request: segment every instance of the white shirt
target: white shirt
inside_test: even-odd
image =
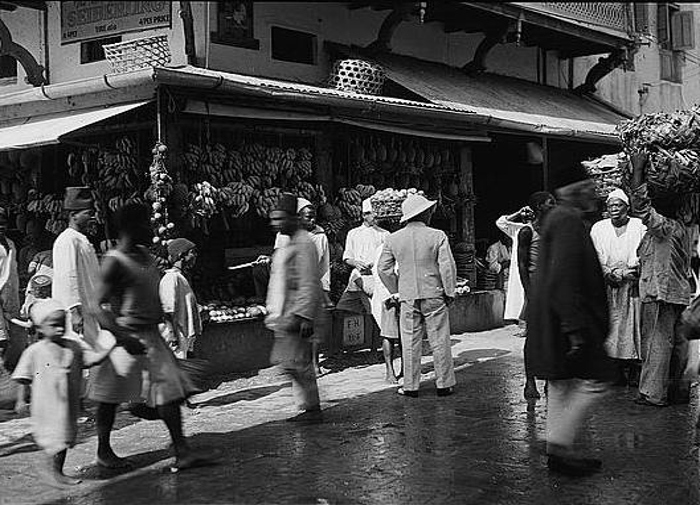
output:
[[[100,276],[99,263],[94,248],[85,235],[69,227],[58,236],[53,247],[53,256],[54,272],[52,286],[52,296],[66,307],[70,307],[77,304],[82,305],[82,311],[84,319],[84,335],[91,344],[97,337],[98,327],[96,319],[91,315],[97,308],[97,286]]]
[[[327,236],[322,228],[318,224],[313,231],[309,232],[312,243],[316,246],[319,262],[319,273],[323,291],[330,291],[330,250]],[[277,232],[274,247],[275,250],[288,246],[291,241],[291,237]]]
[[[646,232],[646,227],[640,219],[631,217],[624,232],[618,236],[610,218],[599,221],[593,225],[590,234],[601,263],[604,268],[633,268],[639,266],[639,260],[637,254],[637,250]]]
[[[377,259],[377,251],[389,235],[389,232],[375,225],[369,226],[363,224],[349,231],[346,240],[346,244],[343,256],[343,260],[351,259],[373,265]],[[354,281],[360,274],[357,269],[353,269],[346,291],[361,291]]]

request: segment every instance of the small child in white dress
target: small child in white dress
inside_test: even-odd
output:
[[[76,439],[80,397],[82,389],[82,369],[92,366],[104,360],[115,346],[97,351],[84,341],[68,331],[66,321],[67,311],[55,298],[36,301],[29,310],[30,319],[40,339],[25,349],[13,373],[13,379],[23,385],[21,398],[26,401],[31,383],[31,404],[30,409],[33,427],[32,431],[35,442],[44,452],[45,456],[38,468],[41,479],[54,487],[65,487],[77,484],[81,481],[65,475],[63,470],[68,448],[73,447]],[[26,409],[26,402],[19,409]]]

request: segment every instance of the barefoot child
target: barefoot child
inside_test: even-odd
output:
[[[75,444],[82,380],[82,368],[87,368],[104,360],[113,348],[95,351],[82,340],[66,335],[66,309],[55,299],[38,300],[29,310],[30,319],[40,339],[24,351],[12,377],[27,389],[32,385],[31,412],[34,441],[46,453],[39,467],[40,477],[50,485],[61,487],[79,484],[79,480],[67,476],[62,472],[68,448]]]

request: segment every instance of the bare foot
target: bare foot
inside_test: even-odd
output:
[[[215,449],[206,452],[200,451],[190,450],[185,454],[177,458],[175,464],[171,467],[171,471],[175,472],[188,469],[216,464],[221,457],[221,452]]]
[[[82,481],[67,476],[54,468],[53,458],[49,458],[37,467],[37,473],[40,480],[51,487],[60,488],[66,488],[80,483]]]
[[[398,384],[398,380],[396,376],[393,374],[386,374],[385,378],[385,382],[386,382],[390,384]]]
[[[121,458],[112,452],[104,454],[98,454],[97,459],[97,465],[104,468],[109,469],[123,469],[131,467],[131,463],[125,458]]]

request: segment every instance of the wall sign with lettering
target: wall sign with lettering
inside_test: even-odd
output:
[[[157,28],[172,27],[171,1],[62,1],[61,6],[61,45],[88,40],[104,38],[126,32],[142,31]]]

